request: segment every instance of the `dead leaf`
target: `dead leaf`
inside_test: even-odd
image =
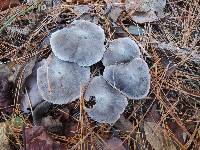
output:
[[[144,122],[144,129],[146,137],[146,138],[151,145],[155,150],[176,150],[176,148],[171,139],[163,134],[162,129],[163,131],[162,127],[158,126],[157,123],[151,122]]]
[[[106,145],[104,149],[107,150],[125,150],[125,146],[124,148],[123,143],[121,139],[114,137],[113,137],[107,141],[106,144]]]
[[[180,143],[184,144],[184,132],[179,125],[175,122],[169,122],[168,125],[170,129],[175,136],[179,141]]]
[[[0,143],[0,149],[3,150],[11,150],[9,143],[9,139],[7,135],[6,136],[7,130],[6,123],[2,122],[1,124],[0,122],[0,134],[1,132],[0,136],[0,140],[1,138]]]
[[[18,6],[19,4],[20,6],[20,4],[19,0],[1,0],[0,3],[0,11],[6,10],[6,9]]]
[[[24,68],[25,69],[24,74],[24,78],[27,78],[30,74],[31,76],[32,70],[33,72],[33,67],[34,67],[36,62],[36,58],[34,57],[30,59],[26,64]]]
[[[12,112],[12,108],[10,106],[12,103],[12,94],[13,96],[12,91],[13,83],[9,81],[7,76],[5,74],[1,74],[0,72],[0,112],[3,113],[1,112],[6,113],[10,113]]]
[[[64,146],[58,143],[55,143],[50,136],[46,132],[44,129],[44,127],[39,126],[35,126],[31,128],[25,128],[24,130],[24,134],[23,138],[24,142],[24,148],[21,148],[21,150],[23,149],[34,150],[42,150],[40,149],[49,150],[62,150],[67,149]]]
[[[131,131],[133,128],[133,126],[131,122],[122,115],[121,115],[118,121],[114,124],[115,128],[116,128],[125,132],[131,132]]]
[[[148,122],[156,122],[154,123],[159,122],[161,116],[160,115],[158,112],[157,108],[157,104],[154,104],[151,108],[150,110],[147,114],[145,118],[145,121]]]

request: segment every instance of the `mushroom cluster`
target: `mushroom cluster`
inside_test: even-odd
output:
[[[80,20],[76,20],[71,25],[53,33],[50,38],[50,43],[53,53],[45,60],[44,64],[37,69],[37,84],[38,90],[43,99],[54,104],[66,104],[76,100],[80,97],[80,92],[79,90],[81,85],[87,85],[84,97],[86,101],[94,100],[95,104],[91,108],[85,107],[84,109],[93,120],[103,123],[107,123],[111,124],[117,121],[125,109],[128,104],[127,98],[132,99],[142,99],[148,94],[150,86],[150,78],[149,69],[145,61],[140,58],[140,51],[138,46],[134,41],[127,37],[125,38],[119,38],[109,42],[107,48],[104,43],[105,41],[105,37],[104,30],[99,26],[88,21]],[[102,61],[105,68],[103,75],[95,76],[90,79],[91,75],[90,68],[93,64],[99,63],[97,62]]]

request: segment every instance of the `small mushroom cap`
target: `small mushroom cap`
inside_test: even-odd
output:
[[[88,12],[92,9],[87,5],[75,5],[74,8],[74,12],[79,15],[81,15],[85,13],[90,13]]]
[[[131,62],[124,64],[107,66],[104,71],[103,78],[113,85],[113,87],[114,87],[119,90],[129,98],[132,99],[140,99],[144,98],[148,94],[150,87],[150,78],[149,69],[146,63],[143,59],[139,58],[136,58],[131,61]]]
[[[73,22],[69,28],[65,28],[57,31],[52,34],[50,39],[50,43],[52,50],[56,57],[60,59],[65,61],[74,62],[81,66],[88,66],[92,65],[101,60],[105,51],[104,40],[105,42],[105,37],[104,30],[99,26],[95,24],[88,21],[81,20],[77,20]]]
[[[25,94],[21,100],[21,110],[25,113],[31,112],[28,109],[31,107],[35,107],[37,104],[43,100],[42,97],[38,91],[38,87],[36,81],[37,80],[32,80],[30,81],[29,82],[30,86],[31,85],[30,89],[27,90],[27,94],[26,92]]]
[[[133,7],[135,11],[140,12],[148,12],[152,10],[152,11],[159,12],[163,10],[166,4],[166,0],[126,0],[125,5],[125,7],[127,11],[132,9],[133,11]]]
[[[102,62],[103,62],[104,66],[107,66],[117,64],[124,63],[130,61],[135,58],[140,57],[140,50],[136,42],[131,39],[127,37],[123,38],[120,38],[116,39],[111,42],[110,43],[108,49],[105,51]]]
[[[120,114],[122,114],[126,107],[128,103],[126,97],[122,95],[107,82],[104,80],[102,76],[98,76],[94,78],[93,78],[88,87],[85,94],[85,98],[88,102],[90,98],[94,97],[95,99],[96,104],[92,107],[94,108],[85,108],[86,111],[91,118],[96,121],[103,123],[108,123],[110,124],[115,122],[120,118]]]
[[[160,19],[158,18],[163,18],[165,15],[163,10],[166,5],[166,0],[126,0],[125,5],[126,10],[128,11],[132,11],[132,17],[131,15],[132,20],[136,22],[141,24],[146,22],[150,22],[157,21]]]
[[[43,98],[44,99],[52,103],[57,104],[65,104],[71,102],[75,100],[80,96],[79,92],[80,86],[88,81],[90,77],[90,71],[89,67],[82,67],[74,63],[66,62],[59,59],[53,55],[47,59],[46,64],[40,67],[37,71],[37,83],[39,91]]]
[[[44,59],[41,61],[36,63],[32,70],[32,72],[26,79],[25,84],[27,91],[24,95],[21,100],[21,105],[20,105],[23,112],[26,113],[31,112],[28,109],[31,107],[33,108],[39,103],[43,100],[41,95],[40,94],[38,90],[37,81],[37,69],[43,65],[44,65],[44,64],[46,60]],[[31,106],[30,105],[31,102]]]
[[[155,12],[154,11],[150,11],[146,13],[136,13],[136,15],[134,15],[131,17],[133,21],[134,21],[140,24],[147,22],[152,22],[160,20],[159,19],[159,18]]]

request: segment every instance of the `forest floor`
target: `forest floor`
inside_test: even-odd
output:
[[[111,0],[98,0],[94,1],[90,0],[71,1],[67,0],[48,1],[42,0],[32,2],[34,3],[15,0],[1,0],[0,5],[0,113],[0,150],[19,149],[35,150],[44,149],[79,149],[83,150],[90,149],[116,150],[133,149],[152,149],[159,150],[192,149],[196,150],[200,149],[200,4],[198,0],[168,0],[164,9],[164,16],[155,21],[150,22],[138,23],[134,22],[126,11],[117,11],[110,15],[108,10],[105,14],[105,11]],[[29,112],[25,113],[20,106],[23,95],[26,91],[25,81],[32,72],[33,64],[47,57],[51,52],[51,48],[49,44],[46,40],[51,33],[68,25],[76,19],[80,19],[95,20],[104,29],[106,36],[106,40],[127,36],[136,41],[140,48],[142,54],[142,58],[146,61],[150,69],[151,79],[151,86],[149,94],[146,98],[139,100],[130,100],[126,109],[117,122],[111,125],[96,122],[89,118],[86,113],[82,110],[83,104],[80,100],[64,105],[53,105],[52,109],[47,111],[41,126],[34,125],[33,120],[33,116],[34,107],[30,107]],[[91,10],[78,10],[74,8],[82,4],[87,5]],[[102,64],[96,64],[95,70],[102,70]],[[124,1],[117,3],[120,8],[124,6]]]

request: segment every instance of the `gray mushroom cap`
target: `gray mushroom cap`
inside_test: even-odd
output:
[[[159,18],[154,11],[150,11],[146,13],[136,13],[136,15],[134,15],[131,17],[133,21],[134,21],[140,24],[147,22],[149,22],[158,21],[159,19]]]
[[[32,80],[32,78],[29,82],[30,85],[31,83],[31,87],[30,90],[27,91],[23,97],[21,101],[21,105],[20,105],[22,110],[23,110],[24,113],[28,113],[30,111],[28,110],[30,107],[34,107],[40,102],[43,100],[39,92],[38,93],[38,89],[37,85],[36,80]],[[30,105],[31,103],[31,106]]]
[[[92,9],[87,5],[75,5],[74,8],[74,12],[79,15],[81,15],[85,13],[90,13],[88,12]]]
[[[50,43],[52,50],[56,57],[60,59],[65,61],[74,62],[81,66],[90,66],[101,60],[105,51],[104,40],[105,42],[105,37],[104,30],[99,26],[95,24],[88,21],[80,20],[75,20],[71,25],[70,27],[61,29],[57,31],[52,34],[50,39]]]
[[[98,76],[94,78],[93,78],[88,87],[85,94],[85,98],[88,102],[90,98],[94,97],[95,99],[96,104],[92,107],[94,108],[85,108],[85,110],[92,119],[99,122],[104,123],[108,123],[110,124],[115,122],[120,118],[120,114],[122,114],[126,107],[128,103],[126,97],[122,95],[107,82],[104,80],[102,76]]]
[[[126,0],[125,3],[125,7],[127,11],[131,9],[136,8],[134,9],[138,12],[147,12],[152,11],[159,12],[164,9],[164,8],[166,4],[166,0]]]
[[[117,89],[119,90],[129,98],[132,99],[140,99],[144,98],[148,94],[150,87],[150,78],[149,69],[146,63],[143,59],[139,58],[136,58],[131,61],[131,62],[124,64],[114,65],[108,66],[105,68],[103,76],[105,80],[106,80],[111,84]]]
[[[31,102],[31,107],[33,107],[33,108],[39,103],[43,100],[41,95],[40,94],[38,90],[37,81],[36,82],[37,76],[37,69],[43,65],[44,65],[45,61],[45,59],[44,59],[41,61],[36,63],[34,67],[33,68],[32,73],[28,76],[26,80],[25,85],[27,89],[27,91],[24,95],[21,100],[21,105],[20,105],[22,110],[23,110],[24,113],[28,113],[29,111],[28,109],[30,108],[30,104]]]
[[[125,5],[126,11],[130,11],[134,12],[131,16],[132,20],[136,22],[141,24],[147,22],[151,22],[159,20],[159,18],[163,18],[165,16],[163,11],[165,6],[166,6],[166,0],[126,0],[125,3]]]
[[[102,62],[103,62],[104,66],[112,65],[117,64],[124,63],[130,61],[135,58],[140,57],[140,50],[136,42],[131,39],[127,37],[123,38],[119,38],[114,40],[109,43],[109,46],[107,50],[105,51]]]
[[[55,104],[65,104],[73,101],[80,97],[80,86],[88,81],[90,77],[90,71],[89,67],[82,67],[74,63],[66,62],[59,59],[53,55],[52,55],[47,59],[46,63],[37,70],[37,83],[39,91],[42,96],[45,100]]]

